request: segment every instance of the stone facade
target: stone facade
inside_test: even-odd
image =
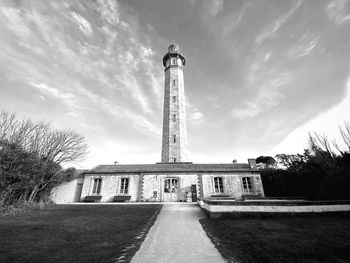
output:
[[[163,202],[170,201],[194,201],[191,197],[229,196],[237,200],[241,200],[246,195],[263,197],[264,193],[259,171],[255,168],[251,168],[249,164],[202,164],[180,163],[168,164],[161,163],[152,165],[107,165],[99,166],[92,170],[86,173],[82,190],[82,200],[88,196],[95,195],[101,196],[101,202],[105,202],[112,201],[115,196],[130,196],[129,201]],[[128,178],[128,184],[126,192],[121,192],[123,178]],[[96,179],[101,179],[101,188],[96,192],[94,186]]]
[[[175,196],[176,199],[171,201],[186,201],[191,195],[191,185],[197,185],[198,179],[197,174],[188,174],[184,175],[178,174],[154,174],[152,175],[145,175],[145,182],[143,186],[143,192],[142,201],[166,201],[166,198],[164,190],[165,184],[165,180],[170,179],[174,179],[178,180],[178,190]]]
[[[94,195],[102,197],[100,201],[105,202],[112,201],[115,196],[126,195],[131,197],[129,201],[140,201],[140,190],[139,188],[140,178],[139,174],[117,174],[113,175],[100,173],[102,174],[96,174],[85,174],[84,181],[81,194],[81,202],[88,196],[94,196]],[[121,181],[123,177],[129,179],[128,186],[128,192],[124,194],[120,192],[121,188]],[[101,179],[101,187],[99,192],[93,193],[94,179]]]
[[[203,184],[203,190],[202,197],[209,197],[213,195],[216,195],[215,191],[214,178],[217,177],[221,177],[223,180],[223,195],[228,195],[239,201],[245,195],[251,195],[264,196],[264,193],[259,173],[253,173],[238,172],[236,173],[228,173],[230,174],[219,173],[211,174],[207,173],[202,175]],[[247,193],[244,192],[243,177],[251,178],[252,188],[251,192]]]

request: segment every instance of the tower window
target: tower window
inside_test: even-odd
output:
[[[173,158],[173,159],[174,164],[177,160],[176,158]]]
[[[101,178],[98,178],[94,179],[93,185],[92,194],[96,194],[96,195],[100,194],[101,188],[102,180]]]
[[[173,85],[176,85],[177,84],[177,80],[175,79],[173,79]]]
[[[173,103],[176,103],[176,96],[173,96]]]
[[[251,193],[253,192],[252,183],[252,178],[250,177],[244,177],[242,178],[243,188],[243,192],[246,193]]]
[[[173,122],[176,122],[176,114],[173,114]]]
[[[176,59],[172,59],[172,64],[176,64]]]
[[[176,143],[176,135],[173,135],[173,143]]]
[[[221,193],[225,192],[223,190],[223,181],[222,177],[214,177],[214,187],[215,193]]]

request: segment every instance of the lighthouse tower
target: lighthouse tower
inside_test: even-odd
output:
[[[164,102],[163,123],[162,148],[162,157],[161,159],[162,163],[177,162],[187,162],[187,141],[186,118],[185,105],[184,82],[183,68],[185,65],[185,59],[178,44],[171,44],[168,49],[168,51],[163,58],[163,64],[165,68]]]

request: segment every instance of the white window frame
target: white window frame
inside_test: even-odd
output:
[[[250,194],[254,193],[253,179],[254,178],[249,176],[245,176],[243,177],[242,178],[242,184],[243,194]],[[250,189],[249,187],[250,184]]]
[[[92,182],[91,195],[101,195],[102,187],[102,178],[100,177],[97,177],[93,178]],[[95,184],[95,183],[98,179],[99,183]],[[95,186],[96,184],[96,188]],[[98,190],[100,191],[97,191]]]
[[[129,192],[130,186],[130,178],[128,177],[121,177],[120,179],[119,194],[122,195],[128,195],[130,191]],[[125,182],[123,185],[123,180],[127,180],[127,189],[125,186]],[[126,192],[125,193],[125,188],[128,191]]]
[[[223,180],[224,181],[222,176],[216,176],[214,177],[213,178],[213,192],[216,194],[223,194],[225,192],[224,189],[224,184]],[[215,182],[218,181],[218,191],[216,191]],[[220,184],[221,181],[221,186]],[[219,180],[220,179],[222,180]]]

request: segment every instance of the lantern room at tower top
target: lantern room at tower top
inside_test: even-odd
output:
[[[168,52],[164,55],[163,60],[163,66],[166,68],[171,65],[169,58],[176,58],[180,59],[181,63],[182,64],[178,64],[178,66],[184,66],[185,64],[185,58],[181,50],[179,45],[175,43],[173,44],[171,44],[168,48]]]

